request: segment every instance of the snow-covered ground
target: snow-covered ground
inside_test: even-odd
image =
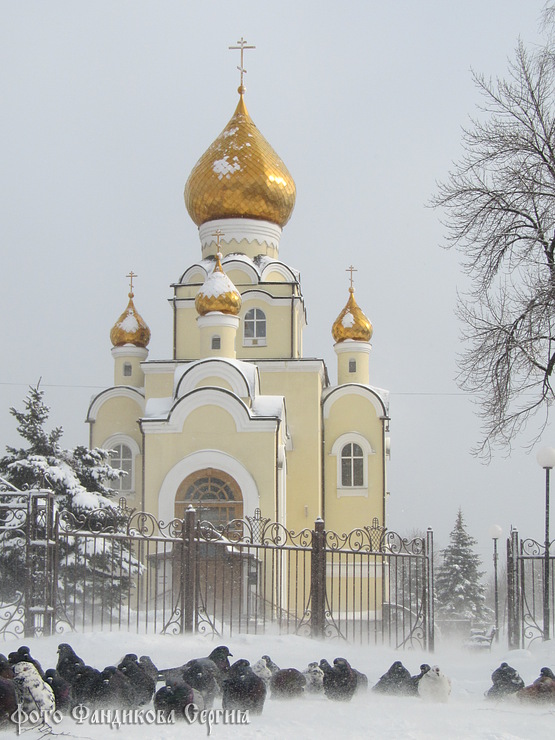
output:
[[[505,740],[552,737],[555,726],[555,706],[531,706],[508,700],[498,703],[486,700],[483,693],[491,686],[490,674],[503,660],[515,667],[528,685],[536,679],[542,666],[555,667],[555,642],[534,644],[530,650],[509,651],[502,646],[494,644],[491,652],[471,653],[454,645],[442,644],[431,654],[416,650],[399,651],[350,645],[333,640],[321,642],[294,636],[238,636],[224,640],[204,637],[148,636],[123,633],[96,633],[67,635],[38,639],[0,642],[0,652],[5,654],[26,643],[45,669],[56,665],[58,643],[69,641],[85,662],[99,668],[116,663],[127,652],[150,655],[159,668],[177,666],[192,658],[206,655],[218,644],[227,643],[233,654],[233,660],[243,657],[253,662],[266,653],[282,667],[305,668],[310,661],[345,656],[352,665],[367,674],[372,686],[395,660],[401,660],[414,676],[422,662],[438,665],[452,680],[452,693],[448,704],[429,704],[418,698],[389,697],[368,692],[345,704],[309,695],[300,700],[286,702],[268,699],[261,716],[251,717],[249,725],[214,724],[211,728],[211,738],[234,738],[317,738],[321,740],[365,738],[420,739],[469,739]],[[52,726],[52,733],[67,738],[145,738],[207,737],[208,725],[199,723],[194,724],[113,726],[77,722],[65,717],[61,723]],[[30,740],[44,736],[44,732],[30,730],[21,735]],[[15,729],[0,732],[2,738],[15,735]]]

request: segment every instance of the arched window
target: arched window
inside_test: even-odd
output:
[[[357,443],[348,443],[342,448],[341,455],[341,480],[342,486],[347,487],[364,486],[364,457],[362,448]]]
[[[215,525],[224,525],[233,519],[243,518],[243,506],[241,490],[235,480],[223,471],[208,468],[188,476],[179,486],[175,498],[175,516],[182,519],[187,508],[191,504],[197,511],[197,519],[210,521]]]
[[[244,335],[243,344],[246,346],[266,346],[266,317],[264,312],[258,308],[248,309],[245,315],[244,322]]]
[[[113,488],[127,494],[133,490],[133,468],[134,456],[132,450],[127,444],[120,443],[113,446],[110,452],[111,462],[111,466],[125,471],[126,475],[112,482],[111,484]]]

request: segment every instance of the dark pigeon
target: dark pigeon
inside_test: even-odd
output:
[[[288,699],[297,698],[304,695],[306,680],[303,674],[298,670],[294,668],[288,668],[286,669],[280,669],[271,676],[270,685],[272,698],[283,699]]]
[[[323,681],[324,691],[327,698],[336,701],[350,701],[357,688],[357,677],[355,672],[345,658],[335,658],[333,667],[325,660],[320,660],[320,667],[324,673]]]
[[[83,660],[78,656],[76,654],[71,646],[66,643],[61,643],[58,647],[58,659],[56,669],[59,675],[65,680],[72,683],[77,674],[85,664]]]
[[[222,706],[224,710],[237,710],[248,711],[253,714],[261,715],[266,697],[266,686],[263,679],[255,674],[247,660],[240,659],[230,667],[223,682],[223,689]]]
[[[60,711],[63,713],[70,711],[74,704],[72,685],[67,681],[61,677],[55,669],[48,669],[45,673],[44,681],[52,688],[55,698],[56,710]]]
[[[153,698],[156,688],[156,682],[145,670],[138,661],[137,656],[133,654],[127,654],[117,667],[129,680],[132,685],[135,692],[135,700],[137,705],[141,705],[148,704]]]
[[[131,708],[137,705],[135,690],[129,679],[115,666],[107,666],[100,674],[98,688],[96,692],[96,701],[101,708]]]
[[[17,709],[18,701],[15,685],[13,680],[5,677],[0,677],[0,727],[11,724],[10,718]]]
[[[32,664],[37,670],[42,679],[44,676],[44,672],[39,662],[32,657],[30,653],[30,648],[27,646],[20,646],[16,652],[11,652],[8,657],[9,663],[14,665],[20,662],[28,662]]]
[[[186,664],[181,675],[182,680],[201,693],[204,701],[204,708],[209,709],[213,708],[214,699],[219,690],[219,686],[216,679],[217,669],[212,661],[208,659],[193,659]]]
[[[395,661],[388,670],[379,680],[374,686],[372,690],[381,693],[387,693],[397,695],[410,695],[411,691],[411,677],[410,673],[403,665],[400,661]]]
[[[524,682],[516,670],[504,661],[492,674],[491,679],[493,684],[485,695],[489,699],[499,699],[514,694],[525,686]]]
[[[159,689],[154,696],[154,707],[156,711],[162,711],[166,717],[173,711],[176,720],[185,719],[185,708],[190,704],[194,704],[194,691],[191,686],[179,679],[169,679],[167,684]]]
[[[540,676],[536,679],[532,685],[523,688],[518,691],[516,695],[519,700],[528,702],[539,703],[555,703],[555,676],[550,668],[544,666],[540,672]]]

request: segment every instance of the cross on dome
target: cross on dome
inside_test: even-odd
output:
[[[129,274],[125,276],[130,279],[130,290],[129,297],[133,297],[133,278],[135,278],[139,276],[136,274],[131,270]]]
[[[345,270],[345,271],[350,272],[350,289],[353,289],[353,272],[359,271],[352,265],[350,267]]]
[[[233,46],[227,47],[231,50],[240,50],[240,64],[237,68],[240,72],[240,86],[237,90],[242,96],[246,90],[244,86],[244,75],[247,71],[244,67],[244,49],[253,49],[257,48],[253,45],[247,45],[247,41],[242,37],[237,43],[237,46]]]

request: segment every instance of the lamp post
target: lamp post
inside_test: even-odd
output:
[[[489,534],[493,541],[493,552],[494,574],[494,593],[495,615],[495,641],[498,642],[499,638],[499,609],[498,586],[498,570],[497,566],[498,560],[498,554],[497,543],[502,534],[502,528],[498,525],[493,525],[490,527]]]
[[[549,525],[549,505],[550,483],[550,471],[555,465],[555,448],[545,447],[539,450],[536,457],[538,463],[545,471],[545,530],[544,553],[544,572],[543,595],[543,641],[550,640],[550,618],[549,595],[549,573],[550,561],[549,552],[550,548]]]

